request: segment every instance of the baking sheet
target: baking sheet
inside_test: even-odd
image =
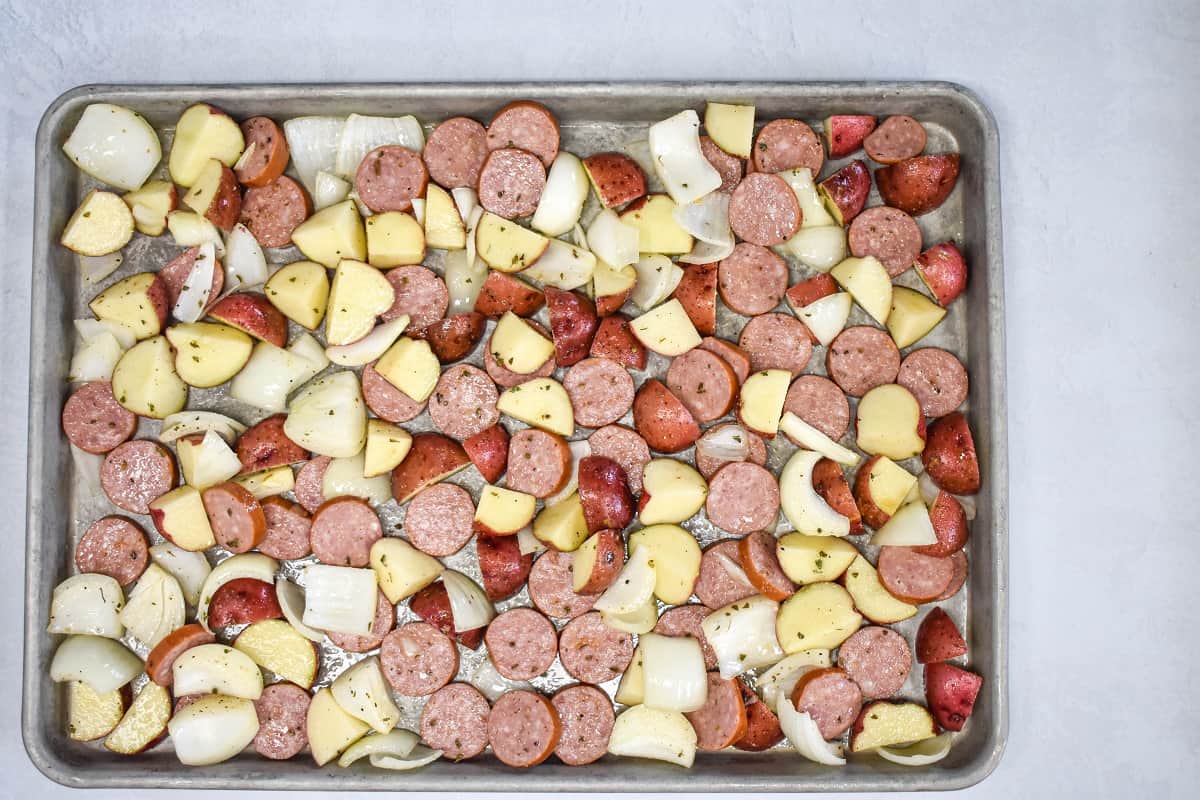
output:
[[[62,96],[47,112],[39,129],[30,400],[30,459],[23,735],[32,760],[52,780],[75,786],[552,791],[853,791],[956,788],[978,781],[996,766],[1006,737],[1006,462],[1002,279],[997,140],[991,116],[972,94],[950,84],[605,84],[171,87],[81,87]],[[179,251],[166,236],[153,240],[135,236],[120,270],[96,286],[82,286],[74,256],[56,244],[58,234],[80,197],[93,184],[61,153],[61,144],[87,103],[107,101],[129,106],[146,115],[169,143],[169,128],[185,106],[196,101],[210,101],[239,117],[265,113],[279,121],[304,114],[413,113],[427,124],[459,113],[486,120],[506,101],[522,96],[546,102],[561,118],[563,148],[580,154],[618,148],[637,155],[648,124],[690,106],[702,111],[704,100],[755,103],[759,120],[788,115],[816,122],[830,113],[911,114],[927,125],[930,152],[956,150],[964,156],[958,187],[941,209],[918,219],[926,244],[954,237],[963,248],[972,271],[968,292],[919,346],[943,346],[965,359],[972,383],[967,410],[975,436],[985,483],[968,550],[972,569],[965,591],[944,605],[969,639],[971,666],[986,677],[975,715],[948,758],[934,766],[911,770],[873,757],[854,757],[845,768],[819,767],[782,748],[763,753],[699,753],[692,771],[660,763],[608,757],[584,769],[548,762],[528,772],[507,768],[489,755],[459,765],[440,761],[418,772],[394,774],[361,764],[352,769],[316,768],[305,755],[288,762],[268,762],[251,753],[214,767],[185,768],[171,755],[169,742],[134,759],[110,754],[101,745],[71,742],[63,731],[65,693],[46,676],[56,638],[44,633],[51,589],[71,571],[72,546],[90,522],[112,509],[75,468],[58,423],[73,342],[72,319],[87,314],[87,299],[122,276],[160,266]],[[192,390],[188,407],[212,408],[249,423],[266,415],[227,398],[223,389]],[[327,646],[322,657],[321,685],[359,657]],[[547,692],[571,681],[558,662],[532,685]],[[734,340],[746,319],[722,308],[718,334]],[[478,578],[473,546],[443,561]],[[769,464],[778,471],[794,448],[778,436],[769,447]],[[405,727],[415,727],[424,699],[398,698]],[[703,544],[721,536],[700,514],[686,525]],[[387,530],[402,522],[404,511],[391,502],[379,508]],[[459,679],[468,679],[484,655],[464,650]],[[483,481],[473,468],[452,479],[476,493]],[[901,694],[921,699],[921,670],[915,668]],[[274,265],[299,259],[296,250],[267,251]],[[921,615],[894,627],[911,640]],[[154,437],[160,423],[143,419],[138,437]],[[823,374],[824,348],[818,347],[809,369]],[[647,372],[662,373],[666,360],[652,353]],[[528,603],[525,591],[496,609]],[[811,273],[792,263],[792,282]],[[914,287],[918,280],[911,270],[897,281]],[[405,427],[428,429],[427,414]],[[856,306],[849,324],[868,321]],[[828,161],[823,176],[849,160]],[[402,603],[398,623],[412,617]],[[482,343],[469,360],[479,363]]]

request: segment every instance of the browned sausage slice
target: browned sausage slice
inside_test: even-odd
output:
[[[768,123],[760,130],[753,147],[752,159],[758,172],[773,173],[807,166],[816,180],[824,163],[824,151],[820,140],[810,126],[803,122],[793,119],[776,119]]]
[[[622,365],[608,358],[586,358],[570,367],[563,379],[563,386],[571,400],[576,423],[582,427],[599,428],[617,421],[627,413],[631,407],[635,396],[635,388],[633,379]]]
[[[306,720],[311,699],[307,691],[294,683],[282,682],[265,687],[259,699],[254,702],[260,728],[253,741],[256,752],[266,758],[274,760],[287,760],[300,753],[308,744]]]
[[[385,637],[395,626],[396,618],[395,607],[380,590],[377,594],[377,606],[371,629],[368,634],[362,635],[348,634],[332,631],[327,631],[327,635],[332,643],[338,647],[349,652],[364,653],[380,647]]]
[[[741,691],[736,681],[721,678],[718,672],[709,672],[707,676],[708,688],[706,703],[698,710],[684,714],[697,733],[697,748],[706,751],[718,751],[730,746],[745,735],[748,725],[746,710]]]
[[[918,401],[924,416],[934,418],[944,416],[956,410],[967,398],[969,382],[966,370],[957,357],[947,351],[934,348],[923,348],[910,353],[901,363],[896,382],[908,389]]]
[[[426,703],[421,715],[420,730],[422,741],[431,748],[441,750],[448,759],[459,761],[477,756],[486,748],[488,741],[488,731],[487,724],[490,711],[487,699],[473,686],[463,683],[451,683],[433,693]]]
[[[423,552],[436,557],[449,556],[461,550],[470,539],[473,529],[475,506],[469,493],[457,485],[443,482],[429,486],[419,491],[409,503],[404,521],[405,534],[412,545]]]
[[[198,623],[192,623],[183,626],[170,633],[159,642],[149,653],[146,660],[146,673],[153,682],[161,686],[168,687],[173,683],[173,665],[178,656],[193,647],[215,642],[215,636]]]
[[[912,117],[904,115],[896,115],[887,118],[871,133],[863,141],[864,148],[872,160],[884,164],[894,164],[905,159],[917,156],[924,150],[927,140],[927,135],[921,124]]]
[[[546,169],[537,155],[517,148],[502,148],[490,152],[480,173],[478,194],[480,204],[488,211],[505,219],[531,216],[536,210],[546,183]]]
[[[863,515],[840,465],[828,458],[823,458],[818,461],[813,470],[813,488],[834,511],[848,518],[851,534],[863,533]],[[869,481],[871,467],[867,467],[859,473],[865,481]],[[872,512],[884,513],[871,503]],[[881,527],[888,515],[884,516],[875,527]]]
[[[397,145],[384,145],[371,151],[364,157],[355,174],[355,189],[360,200],[375,213],[411,210],[413,199],[424,195],[428,179],[428,173],[419,153],[413,150]]]
[[[430,695],[450,682],[458,672],[459,660],[457,647],[445,634],[426,622],[410,622],[388,633],[381,645],[380,661],[384,677],[393,688],[402,695],[416,697]]]
[[[533,101],[522,100],[510,103],[496,113],[487,130],[487,147],[491,150],[516,147],[537,155],[548,169],[559,152],[559,123],[554,114],[541,104]]]
[[[147,567],[149,558],[147,538],[143,530],[132,521],[118,516],[107,516],[92,523],[76,546],[74,556],[75,564],[81,573],[94,573],[106,575],[116,580],[123,586],[128,586],[138,579]]]
[[[699,575],[695,586],[694,593],[706,607],[714,610],[757,593],[756,589],[747,582],[742,582],[731,574],[729,566],[740,570],[741,566],[738,541],[726,539],[716,542],[705,549],[702,556]]]
[[[506,483],[507,488],[545,499],[561,489],[570,476],[572,460],[571,451],[561,436],[534,428],[527,428],[513,435],[509,442]]]
[[[729,364],[737,376],[739,384],[744,383],[749,376],[751,369],[750,358],[742,348],[723,339],[710,336],[702,339],[700,347],[721,357]]]
[[[383,321],[390,321],[406,314],[410,316],[409,331],[420,331],[444,317],[449,303],[448,290],[442,278],[428,268],[418,265],[396,267],[387,271],[385,277],[394,289],[394,299],[391,307],[380,315]]]
[[[807,423],[835,441],[839,441],[848,429],[850,417],[849,405],[844,393],[839,387],[827,378],[816,375],[801,375],[790,386],[784,401],[784,410],[791,412]]]
[[[700,136],[701,151],[705,158],[721,177],[722,182],[717,191],[727,193],[733,192],[743,178],[744,165],[741,159],[726,152],[718,146],[707,136]]]
[[[282,175],[288,164],[290,154],[286,138],[279,126],[270,117],[256,116],[246,120],[240,125],[247,152],[253,146],[253,151],[248,159],[241,159],[241,163],[235,170],[238,181],[247,187],[259,187],[267,184]]]
[[[426,401],[417,402],[394,386],[375,370],[373,363],[364,367],[361,375],[362,389],[366,405],[378,417],[392,423],[403,423],[416,418],[426,407]]]
[[[747,316],[753,316],[765,313],[777,306],[787,290],[788,276],[787,264],[782,257],[765,247],[749,242],[738,243],[730,255],[718,264],[718,288],[722,301],[735,312]]]
[[[552,702],[558,713],[562,726],[560,741],[555,753],[562,762],[570,766],[579,766],[595,762],[606,753],[615,718],[612,702],[607,695],[595,687],[587,685],[573,685],[560,690],[552,697]]]
[[[799,712],[808,713],[816,724],[823,738],[827,740],[835,739],[845,733],[856,720],[864,698],[860,687],[843,668],[825,668],[811,670],[802,676],[795,686],[790,697],[780,702],[791,702]]]
[[[149,503],[172,489],[175,485],[176,475],[175,464],[168,452],[156,443],[144,440],[133,440],[119,445],[106,455],[100,470],[101,488],[112,503],[123,510],[138,514],[149,514]]]
[[[536,559],[530,572],[528,583],[530,600],[536,608],[548,616],[557,619],[573,619],[589,611],[600,594],[580,594],[573,591],[573,555],[549,549]]]
[[[266,518],[260,503],[248,489],[230,480],[205,489],[202,493],[202,501],[217,544],[221,547],[235,554],[244,553],[254,549],[266,537]]]
[[[955,573],[955,566],[951,558],[937,558],[921,554],[908,547],[883,547],[880,551],[877,565],[880,581],[888,592],[904,602],[918,604],[933,601],[947,590]]]
[[[309,197],[301,185],[286,175],[281,175],[264,186],[247,188],[242,203],[239,221],[249,229],[261,246],[271,248],[287,247],[290,243],[293,231],[308,217],[312,209]]]
[[[464,187],[474,188],[478,185],[480,172],[488,153],[486,129],[476,120],[465,117],[453,117],[438,124],[428,137],[422,154],[431,178],[446,189]]]
[[[338,566],[365,567],[369,562],[369,552],[373,543],[382,537],[382,527],[378,516],[368,503],[358,497],[340,497],[327,501],[316,510],[311,521],[310,536],[312,551],[322,563]]]
[[[739,554],[743,568],[751,582],[759,592],[773,600],[780,601],[786,599],[795,591],[796,587],[783,570],[776,553],[776,539],[772,534],[764,531],[757,531],[749,534],[739,541]]]
[[[860,687],[864,701],[890,697],[902,688],[912,668],[912,653],[905,638],[891,629],[879,626],[867,626],[857,631],[840,646],[838,653],[838,665]]]
[[[900,367],[900,354],[888,332],[869,326],[855,326],[843,330],[830,344],[826,358],[826,368],[830,378],[847,394],[854,397],[861,397],[875,387],[894,382]]]
[[[671,360],[666,376],[667,386],[688,409],[698,422],[708,422],[718,419],[730,411],[736,398],[739,386],[737,376],[730,365],[721,357],[701,348],[695,348]]]
[[[278,496],[270,496],[260,501],[266,522],[266,535],[258,545],[259,551],[273,558],[288,560],[303,558],[311,553],[310,535],[311,519],[309,514],[302,505],[290,502]]]
[[[138,424],[137,415],[129,411],[119,404],[113,394],[111,382],[98,381],[85,384],[72,394],[64,405],[62,416],[62,424],[64,432],[71,443],[84,451],[95,454],[107,453],[133,436]]]
[[[528,768],[541,763],[555,751],[560,741],[562,727],[557,711],[550,701],[535,692],[523,690],[515,690],[502,695],[496,702],[488,718],[488,740],[497,758],[511,767]]]
[[[485,642],[496,670],[504,677],[514,681],[526,681],[544,674],[554,662],[558,651],[558,638],[555,626],[544,616],[531,608],[519,607],[501,613],[488,625],[485,635]]]
[[[492,536],[477,532],[476,537],[477,557],[480,565],[481,579],[486,594],[493,602],[506,599],[519,591],[528,578],[533,562],[533,553],[521,554],[517,536]]]
[[[654,628],[653,633],[668,636],[690,636],[699,642],[703,653],[705,668],[711,670],[717,667],[717,658],[703,632],[702,621],[713,612],[708,606],[693,603],[674,607],[663,612]]]
[[[766,529],[773,532],[780,505],[779,487],[774,475],[762,466],[748,462],[735,462],[722,467],[710,481],[705,507],[710,522],[724,530],[738,534],[745,534]]]
[[[441,375],[429,400],[430,419],[436,428],[452,438],[464,440],[491,427],[498,422],[500,415],[497,406],[499,396],[495,384],[484,371],[474,366],[463,364],[446,369]]]
[[[797,376],[805,370],[813,352],[813,348],[807,327],[795,317],[780,313],[765,313],[753,318],[743,327],[739,340],[739,346],[749,355],[752,371],[771,369],[784,369]]]
[[[743,680],[739,677],[737,681],[741,690],[747,714],[747,732],[734,745],[737,749],[754,752],[766,750],[783,740],[783,733],[777,717]]]
[[[651,459],[649,446],[644,438],[633,430],[621,425],[608,425],[594,432],[588,439],[592,455],[608,457],[620,464],[624,470],[631,491],[636,495],[641,493],[643,486],[643,475],[644,467]]]
[[[780,244],[792,237],[799,230],[802,220],[802,213],[797,196],[787,182],[777,175],[759,172],[745,176],[731,195],[729,203],[729,222],[734,233],[742,240],[765,247]]]
[[[316,512],[325,501],[323,490],[323,483],[324,475],[332,459],[327,456],[317,456],[306,463],[298,470],[295,479],[294,494],[298,503],[310,514]],[[308,544],[309,552],[311,552],[311,544]]]
[[[921,232],[914,219],[902,210],[884,206],[879,206],[865,209],[851,222],[847,238],[850,251],[856,257],[873,256],[881,262],[891,277],[895,278],[913,266],[921,254],[922,242]]]
[[[951,563],[953,570],[951,578],[945,591],[937,597],[936,601],[948,600],[959,592],[967,579],[969,572],[969,562],[965,550],[960,550],[947,557]]]
[[[627,668],[632,658],[634,649],[632,635],[610,627],[604,623],[599,612],[591,611],[571,620],[562,630],[559,645],[559,656],[566,671],[573,677],[585,683],[600,684],[617,677]]]

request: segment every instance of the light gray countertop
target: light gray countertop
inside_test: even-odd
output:
[[[0,185],[6,190],[0,205],[0,376],[0,418],[10,421],[0,452],[0,517],[10,563],[23,546],[25,453],[34,132],[44,108],[63,90],[87,82],[205,82],[574,79],[931,79],[959,81],[977,92],[997,117],[1001,137],[1006,267],[1011,485],[1011,729],[1007,753],[994,775],[964,794],[974,798],[1191,797],[1200,774],[1200,722],[1192,684],[1199,675],[1200,639],[1192,630],[1200,596],[1200,500],[1192,461],[1200,430],[1200,277],[1195,232],[1200,223],[1195,170],[1176,159],[1195,152],[1200,126],[1200,6],[1195,0],[1091,3],[1055,10],[1055,3],[914,3],[590,2],[564,12],[565,3],[268,3],[0,1]],[[0,650],[1,798],[71,796],[36,772],[24,754],[18,732],[22,577],[15,566],[0,587],[0,615],[10,622],[9,646]],[[131,792],[87,792],[89,798],[128,798]]]

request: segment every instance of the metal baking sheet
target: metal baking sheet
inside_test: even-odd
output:
[[[82,86],[57,98],[44,115],[38,134],[30,390],[25,641],[22,729],[27,751],[40,771],[61,784],[78,787],[494,791],[683,791],[744,792],[946,790],[972,785],[990,774],[1002,755],[1007,733],[1007,452],[998,138],[992,115],[972,92],[949,83],[521,83],[504,84],[187,86]],[[489,754],[464,763],[439,762],[413,773],[392,773],[367,766],[318,768],[306,757],[274,763],[248,753],[220,765],[191,769],[178,764],[167,743],[134,758],[111,754],[95,743],[74,743],[64,734],[65,693],[47,678],[56,638],[45,634],[51,589],[72,571],[73,543],[109,507],[74,464],[59,425],[73,340],[72,319],[86,313],[86,301],[103,286],[133,272],[159,268],[176,251],[167,238],[134,237],[121,270],[97,286],[83,286],[74,256],[56,243],[60,231],[90,183],[63,154],[60,146],[89,102],[114,102],[146,115],[169,143],[170,127],[184,106],[197,101],[213,102],[238,118],[262,113],[279,120],[310,114],[414,114],[426,124],[460,114],[487,120],[504,102],[524,96],[549,104],[563,122],[563,148],[579,153],[621,148],[637,156],[648,124],[688,107],[702,110],[705,100],[754,103],[760,120],[788,116],[817,122],[831,113],[910,114],[927,125],[930,152],[955,150],[964,156],[958,187],[941,209],[918,219],[926,243],[956,238],[972,268],[968,293],[922,343],[951,349],[966,361],[972,386],[966,411],[974,431],[984,482],[968,548],[972,571],[965,590],[945,605],[969,641],[971,666],[986,678],[975,714],[948,758],[930,767],[910,769],[868,756],[853,757],[843,769],[817,766],[780,747],[762,754],[731,751],[699,754],[691,771],[657,762],[608,757],[582,770],[551,761],[531,770],[509,769]],[[249,422],[264,415],[233,402],[219,390],[192,391],[189,406],[214,408]],[[356,656],[325,648],[320,683],[326,683]],[[479,577],[472,547],[447,560],[447,564]],[[570,681],[557,664],[533,684],[546,691]],[[724,310],[718,334],[734,339],[745,319]],[[793,449],[779,436],[770,447],[770,465],[778,469]],[[687,524],[703,543],[720,536],[701,515]],[[423,701],[398,698],[407,728],[416,722]],[[402,521],[403,511],[390,502],[379,509],[387,527]],[[920,669],[915,669],[901,695],[921,698]],[[482,479],[471,469],[454,480],[475,491]],[[297,259],[291,248],[267,253],[276,265]],[[469,676],[482,656],[466,653],[459,679]],[[138,436],[153,437],[159,423],[143,420]],[[894,626],[912,641],[917,619]],[[823,348],[818,347],[809,369],[823,373]],[[527,602],[524,592],[498,609]],[[857,307],[850,323],[866,321]],[[793,263],[793,281],[804,273]],[[648,370],[663,366],[655,355]],[[911,271],[898,282],[913,284]],[[399,621],[410,614],[402,603]]]

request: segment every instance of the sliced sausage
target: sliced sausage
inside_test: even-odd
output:
[[[924,416],[934,418],[944,416],[956,410],[966,399],[969,387],[968,374],[959,359],[947,351],[935,348],[923,348],[912,352],[901,362],[896,382],[908,389],[918,401]]]
[[[509,311],[521,317],[529,317],[536,313],[545,303],[544,293],[515,276],[490,269],[475,304],[474,310],[487,317],[497,319]]]
[[[287,760],[298,754],[308,745],[307,728],[307,717],[311,698],[308,692],[296,684],[284,682],[266,686],[254,706],[259,720],[259,728],[253,743],[256,752],[266,758],[274,760]]]
[[[594,762],[606,754],[615,718],[612,702],[605,693],[590,685],[573,685],[561,689],[550,700],[558,713],[562,726],[562,733],[555,753],[562,762],[570,766],[579,766]]]
[[[548,285],[544,291],[549,317],[551,333],[555,348],[555,360],[559,366],[569,367],[581,360],[588,354],[599,320],[594,303],[588,298],[577,292],[569,292]]]
[[[176,257],[157,272],[166,289],[168,308],[173,309],[177,302],[200,255],[200,246],[193,246]],[[219,259],[215,259],[211,286],[206,302],[210,306],[216,301],[224,285],[224,271]]]
[[[243,198],[239,221],[249,229],[261,246],[271,248],[287,247],[290,243],[293,231],[312,214],[310,198],[301,185],[287,175],[281,175],[263,186],[247,188]]]
[[[858,534],[864,531],[862,514],[840,465],[828,458],[821,458],[814,467],[812,477],[814,489],[834,511],[848,518],[851,534]],[[860,473],[865,480],[869,480],[870,466]],[[886,518],[878,525],[872,527],[881,527]],[[872,509],[878,508],[872,505]]]
[[[673,394],[684,404],[698,422],[709,422],[720,418],[729,412],[736,398],[739,386],[737,376],[731,366],[722,357],[698,347],[672,359],[666,374],[666,384]]]
[[[191,623],[176,629],[163,638],[148,654],[146,660],[146,673],[153,682],[161,686],[170,687],[173,682],[173,665],[177,657],[193,647],[216,642],[215,635],[198,623]]]
[[[217,544],[232,553],[244,553],[256,548],[266,536],[266,518],[260,503],[248,489],[230,480],[207,488],[202,493],[202,501]]]
[[[560,634],[559,656],[566,671],[573,677],[585,683],[600,684],[620,676],[632,660],[634,648],[632,634],[609,627],[604,623],[599,612],[591,611],[569,621]]]
[[[485,638],[490,656],[497,671],[504,677],[514,681],[526,681],[545,673],[554,662],[558,649],[558,636],[554,625],[542,614],[530,608],[518,607],[504,612],[494,618],[487,628]]]
[[[717,542],[704,549],[699,574],[694,591],[695,596],[709,609],[718,609],[726,605],[756,594],[757,590],[746,580],[740,579],[744,574],[740,559],[738,541],[726,539]]]
[[[705,505],[706,513],[713,524],[731,533],[745,534],[766,529],[773,532],[780,507],[779,487],[774,475],[764,467],[748,462],[735,462],[722,467],[711,479]]]
[[[420,721],[420,733],[422,741],[431,748],[441,750],[446,758],[456,761],[472,758],[483,752],[488,742],[488,730],[487,725],[490,709],[487,698],[474,687],[465,683],[452,683],[439,689],[430,696],[423,709]]]
[[[311,517],[302,505],[290,502],[278,496],[270,496],[260,501],[266,524],[266,535],[258,544],[259,551],[273,558],[284,560],[302,559],[311,553],[310,533]]]
[[[841,644],[838,653],[838,665],[861,689],[863,701],[890,697],[902,688],[912,668],[912,653],[905,638],[891,629],[879,626],[866,626],[857,631]],[[857,706],[855,712],[847,721],[847,728],[857,714]]]
[[[920,256],[922,245],[921,232],[914,219],[905,212],[886,206],[877,206],[862,211],[850,224],[847,239],[850,252],[857,257],[873,256],[881,262],[891,277],[896,277],[911,267]]]
[[[940,491],[929,509],[929,516],[934,532],[938,539],[937,543],[913,548],[917,552],[924,555],[942,558],[950,556],[963,549],[969,536],[969,529],[966,515],[959,501],[951,493]]]
[[[777,175],[759,172],[745,176],[731,195],[729,203],[729,222],[734,233],[744,241],[763,246],[779,245],[791,237],[800,229],[802,213],[797,196],[788,183]]]
[[[355,174],[355,190],[360,200],[373,212],[408,211],[412,206],[412,200],[423,196],[428,180],[428,173],[420,154],[413,150],[397,145],[384,145],[371,151],[364,157]]]
[[[688,408],[658,379],[648,379],[642,385],[635,396],[633,411],[634,425],[652,449],[665,453],[676,453],[689,447],[700,437],[700,428]]]
[[[721,178],[722,182],[717,191],[727,193],[733,192],[742,179],[744,169],[743,160],[722,150],[709,136],[700,136],[701,152],[712,167],[716,169]]]
[[[453,117],[438,124],[428,137],[422,154],[430,176],[435,182],[448,189],[467,187],[473,188],[478,185],[480,173],[488,153],[486,129],[476,120],[465,117]]]
[[[739,383],[744,383],[749,376],[751,369],[750,358],[743,349],[726,340],[709,336],[702,339],[699,347],[723,358],[731,367],[737,376]]]
[[[412,545],[423,552],[436,557],[444,557],[454,554],[463,548],[472,535],[475,507],[470,494],[462,488],[454,484],[441,482],[422,489],[410,500],[404,521],[405,534]]]
[[[303,461],[309,458],[309,452],[292,441],[285,433],[284,426],[287,418],[286,414],[276,414],[260,421],[241,434],[236,443],[236,451],[242,466],[242,474],[250,473]]]
[[[74,556],[75,563],[80,573],[94,573],[106,575],[116,580],[123,586],[129,586],[140,577],[147,567],[149,556],[149,546],[144,531],[134,522],[119,516],[107,516],[92,523],[76,545]]]
[[[246,187],[262,187],[282,175],[288,164],[290,154],[286,138],[279,125],[267,116],[255,116],[242,122],[240,126],[243,136],[246,151],[253,149],[248,158],[241,158],[235,171],[238,181]]]
[[[739,340],[739,345],[749,356],[753,372],[769,369],[784,369],[797,376],[804,372],[811,357],[813,350],[807,327],[795,317],[781,313],[765,313],[752,319],[743,327]]]
[[[784,411],[792,413],[836,442],[848,431],[850,416],[849,404],[843,391],[829,379],[818,375],[801,375],[790,386],[784,401]]]
[[[770,533],[763,531],[757,531],[749,534],[739,541],[739,553],[741,564],[751,582],[759,592],[773,600],[780,601],[788,597],[795,591],[796,587],[783,570],[776,553],[776,538]]]
[[[62,427],[68,439],[72,444],[88,453],[101,454],[111,451],[134,435],[138,422],[138,416],[121,406],[113,395],[111,382],[97,381],[83,385],[68,398],[62,412]]]
[[[704,751],[717,751],[733,745],[746,734],[748,727],[747,714],[740,687],[735,681],[721,678],[719,672],[708,672],[707,677],[707,696],[704,706],[697,710],[684,714],[697,733],[697,747]]]
[[[328,631],[326,633],[332,643],[343,650],[358,653],[365,653],[380,647],[385,637],[395,626],[396,618],[395,607],[382,592],[378,590],[377,597],[377,607],[371,628],[368,634],[359,635]]]
[[[787,292],[788,270],[786,262],[782,257],[763,246],[750,242],[738,243],[732,253],[720,262],[718,268],[718,291],[723,302],[734,311],[745,316],[753,316],[765,313],[776,307]]]
[[[706,264],[684,264],[682,277],[672,294],[673,298],[678,299],[699,334],[710,337],[716,331],[716,300],[718,263],[708,263]]]
[[[777,173],[785,170],[808,167],[814,179],[819,175],[824,162],[824,153],[820,139],[806,123],[793,119],[776,119],[766,124],[758,133],[752,151],[752,160],[757,171],[765,173]]]
[[[396,267],[387,271],[385,277],[394,289],[394,299],[391,307],[379,315],[383,321],[390,321],[406,314],[410,317],[408,328],[414,331],[419,331],[445,317],[449,302],[448,288],[442,278],[426,267],[418,265]]]
[[[700,643],[706,669],[711,670],[717,668],[717,658],[703,632],[702,621],[713,612],[708,606],[693,603],[674,607],[662,612],[653,630],[654,633],[667,636],[690,636]]]
[[[548,169],[559,152],[559,123],[554,114],[544,106],[534,101],[521,100],[510,103],[497,112],[488,126],[486,138],[488,150],[504,148],[519,148],[537,155]]]
[[[573,589],[573,554],[548,549],[535,560],[529,575],[528,584],[530,600],[537,609],[551,618],[560,619],[573,619],[589,611],[600,594],[578,594]]]
[[[872,160],[884,164],[894,164],[905,159],[920,155],[926,146],[927,134],[920,122],[907,115],[896,115],[887,118],[871,133],[863,141],[864,149]]]
[[[803,675],[796,684],[790,697],[780,702],[791,702],[798,711],[808,714],[817,725],[823,739],[830,740],[839,737],[848,730],[857,718],[864,698],[862,689],[843,668],[824,668],[811,670]]]
[[[607,358],[586,358],[570,367],[563,380],[563,386],[571,400],[576,423],[582,427],[599,428],[617,421],[631,409],[635,394],[634,380],[622,365]]]
[[[297,472],[293,491],[297,502],[310,514],[316,512],[325,501],[323,490],[324,475],[332,459],[327,456],[317,456],[303,465]],[[309,549],[311,553],[311,543]]]
[[[496,484],[506,471],[510,436],[503,426],[496,424],[464,440],[463,449],[487,483]]]
[[[636,495],[641,493],[644,466],[651,460],[649,445],[642,436],[626,427],[619,425],[608,425],[596,431],[587,439],[592,455],[608,457],[620,464],[624,470],[631,491]]]
[[[539,764],[551,755],[559,745],[562,728],[558,713],[550,701],[533,691],[517,690],[508,692],[497,699],[488,718],[488,740],[496,757],[508,766],[526,768]]]
[[[705,479],[709,480],[726,464],[747,461],[761,466],[766,463],[767,454],[765,444],[760,436],[734,422],[712,426],[696,443],[695,466]],[[705,442],[720,434],[721,430],[733,425],[741,430],[738,434],[747,445],[746,455],[741,458],[733,458],[709,453]]]
[[[269,619],[278,619],[283,617],[282,610],[278,602],[275,584],[251,578],[240,578],[228,582],[220,586],[212,596],[208,611],[207,621],[211,628],[222,628],[235,625],[243,625]]]
[[[956,571],[954,562],[949,558],[938,558],[921,554],[908,547],[883,547],[880,551],[877,565],[880,581],[888,592],[904,602],[919,604],[934,601],[947,590]]]
[[[517,593],[527,580],[533,563],[533,553],[521,553],[518,537],[512,536],[494,536],[478,533],[476,537],[477,556],[480,567],[482,585],[489,599],[494,602],[506,599]]]
[[[458,650],[450,638],[433,626],[425,622],[410,622],[388,633],[382,641],[380,656],[381,667],[385,678],[392,688],[402,695],[416,697],[430,695],[450,682],[458,672],[459,662]]]
[[[563,438],[556,434],[532,428],[527,428],[513,435],[509,442],[506,483],[507,488],[545,499],[561,489],[570,476],[572,459],[570,450]]]
[[[747,715],[747,731],[734,745],[737,749],[754,752],[766,750],[782,741],[783,733],[778,718],[765,702],[762,702],[746,682],[740,678],[735,679],[741,689]]]
[[[420,590],[409,600],[409,606],[413,613],[444,634],[470,649],[477,649],[483,640],[484,631],[482,627],[461,632],[456,630],[452,609],[447,591],[443,583],[439,581]]]
[[[900,366],[900,355],[895,343],[887,332],[870,326],[855,326],[843,330],[830,344],[826,357],[826,369],[829,376],[847,395],[861,397],[875,387],[895,382]]]
[[[436,321],[419,331],[409,331],[411,337],[423,339],[428,342],[434,354],[443,365],[466,358],[475,348],[481,339],[486,329],[486,317],[476,312],[467,312]]]
[[[490,338],[484,353],[484,368],[491,379],[502,388],[510,388],[535,378],[552,376],[556,364],[554,356],[549,357],[534,373],[525,374],[514,372],[503,365],[496,359]],[[525,320],[528,325],[546,338],[550,338],[549,332],[538,322],[531,320]]]
[[[176,471],[174,462],[167,451],[156,443],[144,440],[134,440],[118,445],[105,456],[100,472],[101,488],[112,503],[123,510],[138,514],[149,514],[149,503],[172,489],[176,481]]]
[[[495,384],[484,371],[474,366],[463,364],[446,369],[441,375],[429,400],[430,419],[436,428],[452,438],[464,440],[497,424],[500,415],[497,406],[499,396]]]
[[[587,455],[580,460],[578,470],[578,494],[588,532],[595,533],[606,529],[623,530],[633,519],[635,508],[634,499],[628,487],[628,480],[622,467],[614,460],[604,456]]]
[[[373,543],[382,537],[382,527],[378,516],[368,503],[357,497],[343,496],[326,501],[314,513],[311,521],[310,538],[313,554],[323,563],[337,566],[364,567],[369,563],[369,552]]]
[[[420,415],[426,406],[426,401],[416,401],[394,386],[374,369],[374,363],[364,366],[361,375],[362,389],[366,405],[378,417],[392,423],[401,423],[409,421]]]
[[[536,210],[546,183],[546,169],[537,155],[517,148],[502,148],[491,151],[485,161],[479,177],[478,192],[480,204],[488,211],[505,219],[531,216]]]
[[[946,589],[934,600],[939,601],[948,600],[957,594],[965,583],[969,573],[969,563],[965,550],[960,550],[947,557],[952,567],[952,575]]]
[[[629,369],[642,370],[646,368],[647,350],[633,334],[629,318],[622,314],[615,313],[601,318],[599,323],[588,355],[597,358],[607,358]]]
[[[596,552],[593,567],[580,591],[585,593],[602,592],[608,588],[617,577],[625,563],[625,544],[621,529],[597,530],[594,535]],[[573,572],[578,568],[578,559],[572,566]]]

